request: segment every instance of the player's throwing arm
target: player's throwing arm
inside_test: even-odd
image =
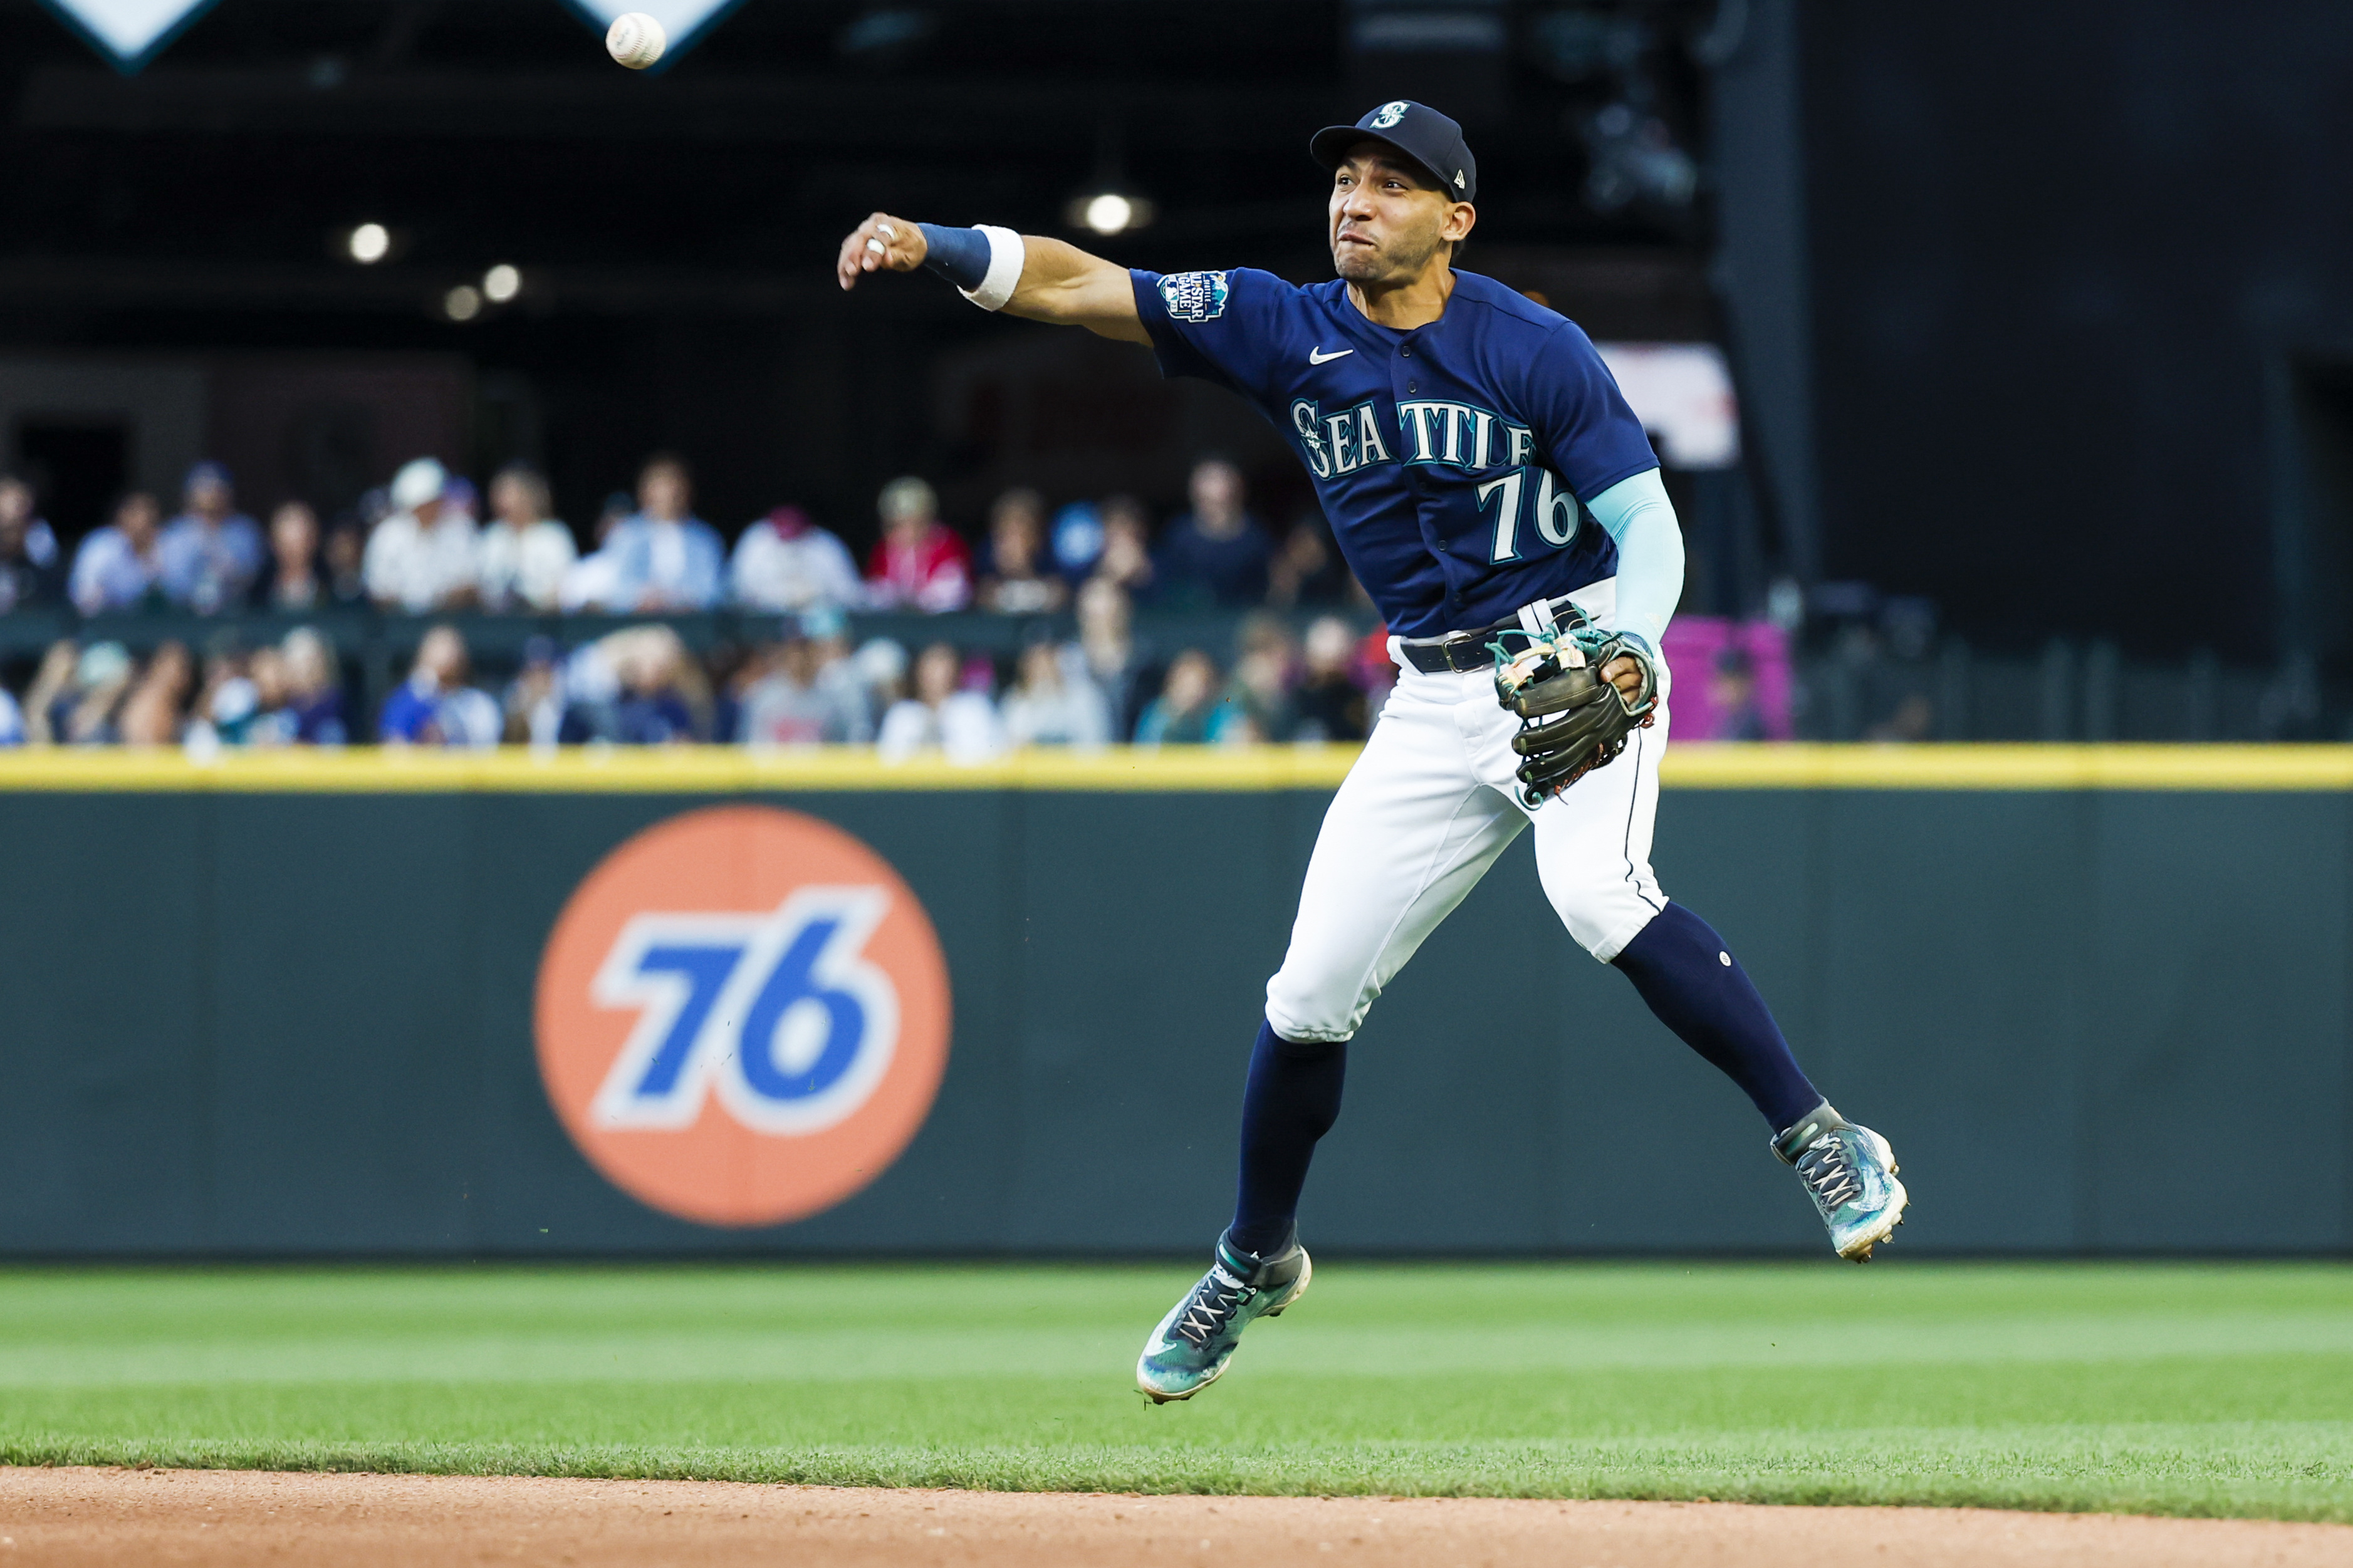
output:
[[[1137,313],[1129,271],[1057,239],[1024,236],[998,227],[949,228],[875,213],[844,239],[838,263],[838,279],[845,290],[854,288],[862,275],[879,270],[912,271],[928,265],[981,307],[1042,322],[1082,326],[1106,338],[1143,344],[1151,341]]]

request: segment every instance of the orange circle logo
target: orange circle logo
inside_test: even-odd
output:
[[[538,1060],[551,1100],[576,1147],[611,1182],[655,1209],[710,1226],[754,1226],[799,1219],[833,1206],[869,1184],[901,1154],[927,1116],[945,1068],[952,1011],[945,962],[926,912],[892,867],[855,837],[807,816],[765,806],[720,806],[693,811],[643,830],[610,853],[576,889],[560,914],[540,963],[535,1010]]]

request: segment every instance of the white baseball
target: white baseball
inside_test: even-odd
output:
[[[649,15],[632,12],[620,15],[611,23],[606,40],[608,52],[617,63],[633,69],[643,69],[659,60],[667,49],[667,37],[659,22]]]

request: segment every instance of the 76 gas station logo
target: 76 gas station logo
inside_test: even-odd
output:
[[[873,887],[803,887],[765,914],[644,913],[627,921],[594,976],[590,997],[599,1008],[638,1008],[639,1017],[591,1102],[595,1123],[614,1130],[681,1130],[694,1124],[711,1095],[745,1129],[772,1135],[807,1135],[834,1126],[858,1110],[885,1077],[899,1041],[899,996],[889,974],[864,956],[864,946],[891,907],[886,890]]]

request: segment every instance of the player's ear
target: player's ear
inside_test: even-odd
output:
[[[1475,226],[1476,216],[1475,208],[1469,203],[1453,203],[1451,206],[1440,232],[1440,238],[1450,241],[1459,242],[1466,238]]]

